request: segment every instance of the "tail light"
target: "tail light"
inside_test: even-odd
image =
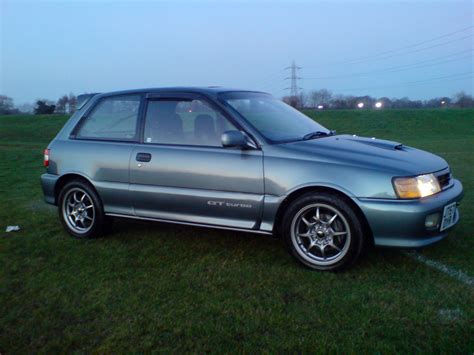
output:
[[[50,153],[50,149],[45,149],[44,152],[44,158],[43,163],[44,167],[48,167],[49,165],[49,159]]]

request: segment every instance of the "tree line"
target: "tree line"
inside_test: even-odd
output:
[[[460,92],[451,97],[439,97],[427,100],[412,100],[406,97],[400,98],[393,98],[383,97],[377,98],[367,95],[362,96],[342,95],[337,95],[326,89],[313,90],[308,93],[302,92],[297,96],[284,96],[282,100],[296,108],[335,109],[355,109],[386,108],[402,109],[413,108],[445,108],[449,107],[460,108],[474,108],[474,100],[472,96],[464,92]],[[76,111],[77,103],[77,98],[73,93],[61,96],[56,102],[45,99],[38,99],[33,106],[26,104],[19,107],[15,106],[12,98],[5,95],[0,95],[0,115],[27,114],[33,113],[38,115],[45,114],[71,114]]]
[[[301,92],[298,96],[284,96],[282,100],[294,107],[299,108],[339,109],[355,109],[386,108],[402,109],[413,108],[442,108],[446,107],[465,108],[474,108],[474,100],[472,96],[464,92],[460,92],[451,97],[439,97],[427,100],[412,100],[406,97],[400,98],[393,98],[383,97],[377,98],[367,95],[362,96],[342,95],[337,95],[326,89],[322,89],[312,91],[308,93]]]
[[[15,107],[13,99],[5,95],[0,95],[0,115],[30,114],[32,113],[36,115],[49,114],[71,114],[75,112],[77,107],[77,98],[73,93],[61,96],[56,102],[45,99],[37,99],[34,105],[25,104],[19,107]]]

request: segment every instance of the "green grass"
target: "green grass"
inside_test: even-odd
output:
[[[387,352],[472,353],[474,349],[474,293],[471,287],[414,261],[398,251],[375,249],[353,269],[338,274],[312,272],[300,267],[285,252],[277,240],[255,235],[163,224],[141,223],[118,221],[112,235],[96,240],[79,241],[70,238],[61,228],[55,208],[43,204],[39,183],[43,149],[65,121],[65,117],[18,117],[0,117],[0,353],[92,351],[101,352],[119,352],[143,350],[210,352]],[[389,110],[383,111],[342,111],[308,112],[313,117],[337,132],[380,137],[398,141],[439,154],[448,160],[456,177],[462,179],[466,194],[461,209],[463,220],[447,239],[423,252],[426,256],[474,276],[474,243],[472,238],[474,206],[474,110]],[[19,233],[4,233],[4,227],[18,223],[22,229]]]

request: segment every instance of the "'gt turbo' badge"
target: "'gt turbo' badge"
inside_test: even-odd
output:
[[[241,203],[237,203],[218,201],[207,201],[207,204],[213,206],[228,207],[247,208],[252,208],[252,205],[250,204]]]

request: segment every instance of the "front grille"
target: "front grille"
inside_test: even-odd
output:
[[[451,179],[451,175],[449,171],[448,173],[447,173],[437,176],[438,181],[441,188],[442,189],[448,186],[449,186]]]

